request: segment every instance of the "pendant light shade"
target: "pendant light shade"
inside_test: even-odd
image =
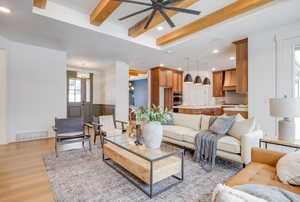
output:
[[[192,83],[193,81],[191,74],[190,75],[189,73],[185,75],[184,82],[187,83]]]
[[[204,81],[203,79],[203,85],[210,85],[211,83],[208,77],[205,77]]]
[[[202,84],[202,80],[200,76],[198,74],[195,78],[194,83],[196,85],[201,85]]]
[[[187,73],[184,78],[184,82],[187,83],[192,83],[193,81],[192,77],[190,73]],[[189,69],[189,58],[187,58],[187,72]]]

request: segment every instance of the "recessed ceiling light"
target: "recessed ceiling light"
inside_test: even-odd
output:
[[[235,57],[233,56],[228,59],[232,60],[235,60]]]
[[[0,7],[0,11],[7,14],[11,13],[11,10],[7,8],[3,7]]]
[[[160,67],[163,67],[164,65],[165,64],[160,64]]]
[[[162,26],[158,26],[157,29],[159,31],[163,30],[164,28]]]
[[[177,68],[178,70],[182,70],[182,68]]]
[[[220,50],[217,49],[213,50],[214,55],[215,54],[220,52],[218,51]]]
[[[216,69],[217,68],[212,68],[212,71],[215,71]]]

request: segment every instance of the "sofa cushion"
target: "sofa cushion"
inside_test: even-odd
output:
[[[232,153],[236,153],[237,154],[241,153],[241,148],[240,141],[237,139],[233,137],[229,136],[225,136],[218,140],[217,149],[220,150]]]
[[[251,164],[247,165],[247,167],[239,172],[239,173],[231,178],[226,184],[229,186],[233,186],[247,184],[261,184],[279,187],[286,190],[296,193],[300,194],[300,186],[296,186],[286,185],[280,182],[280,181],[276,174],[276,168],[272,166],[265,164],[252,162]]]
[[[196,130],[200,130],[201,116],[202,115],[194,115],[178,113],[174,113],[173,116],[173,121],[175,125],[186,127]]]
[[[300,184],[300,151],[296,151],[298,152],[292,152],[287,154],[278,160],[276,167],[277,173],[277,174],[282,183],[286,184],[297,185],[299,186]]]
[[[183,136],[182,134],[178,132],[182,128],[181,126],[171,125],[163,125],[163,136],[167,137],[181,141],[183,141]]]
[[[174,125],[164,125],[163,128],[163,136],[174,139],[181,141],[186,141],[191,143],[195,143],[194,142],[195,137],[198,132],[198,131],[185,127]]]
[[[243,191],[226,186],[227,185],[218,184],[215,188],[213,192],[212,200],[210,201],[215,202],[257,202],[267,202],[266,200],[259,198],[253,195],[247,193]]]
[[[186,128],[183,138],[185,142],[191,143],[195,144],[195,141],[196,135],[200,132],[192,129]]]

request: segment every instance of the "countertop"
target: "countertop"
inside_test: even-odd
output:
[[[246,112],[248,111],[248,107],[244,105],[182,105],[178,106],[174,106],[173,108],[184,109],[207,109],[220,108],[225,107],[227,108],[223,108],[225,112],[226,111],[241,111]]]
[[[181,105],[179,106],[175,106],[172,108],[187,109],[207,109],[216,108],[220,108],[223,106],[217,105]]]
[[[223,108],[224,111],[237,111],[244,112],[248,112],[248,108],[235,107],[233,108]]]

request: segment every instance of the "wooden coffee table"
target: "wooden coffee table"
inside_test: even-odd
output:
[[[103,156],[103,161],[122,175],[151,198],[161,193],[183,181],[184,177],[184,150],[173,146],[168,146],[168,149],[164,148],[156,149],[149,149],[144,146],[136,146],[134,142],[134,138],[129,137],[126,135],[117,135],[119,136],[104,137]],[[176,178],[176,182],[166,186],[158,191],[154,192],[153,187],[157,183],[169,177]],[[143,188],[142,184],[138,182],[124,172],[122,172],[115,166],[120,166],[124,168],[143,182],[149,185],[149,188]]]

